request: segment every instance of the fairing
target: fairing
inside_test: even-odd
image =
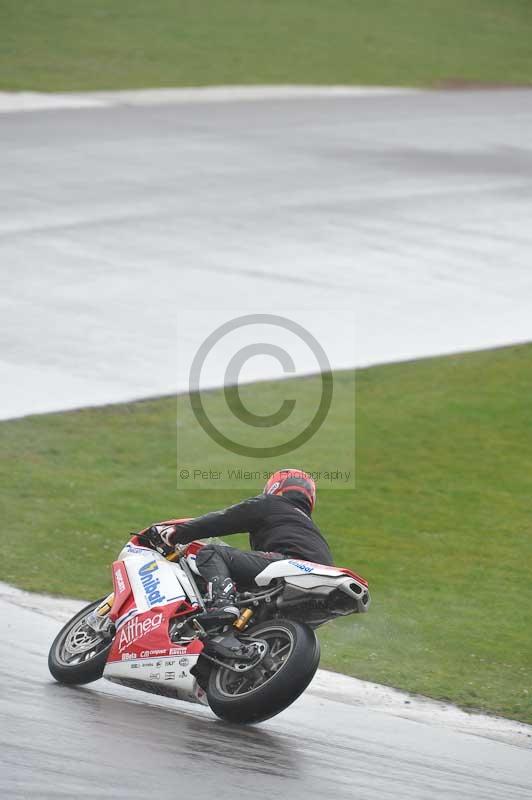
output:
[[[259,586],[268,586],[275,580],[283,580],[286,588],[285,593],[297,600],[297,592],[303,595],[325,597],[339,591],[351,598],[353,602],[353,610],[362,613],[368,610],[370,602],[366,581],[355,573],[347,570],[297,559],[288,559],[280,561],[272,562],[254,579]]]
[[[354,573],[338,568],[298,559],[287,559],[270,563],[255,579],[256,583],[260,586],[265,586],[275,579],[306,575],[321,576],[332,578],[339,578],[349,573],[354,579],[358,579],[362,585],[368,586],[366,582]]]
[[[176,645],[169,637],[170,620],[198,609],[198,600],[195,591],[183,569],[151,549],[128,542],[113,566],[115,601],[110,613],[117,630],[104,673],[106,679],[149,691],[191,701],[205,702],[204,694],[190,672],[203,648],[202,643],[195,639],[186,645]]]

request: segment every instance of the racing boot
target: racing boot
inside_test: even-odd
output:
[[[207,610],[209,618],[215,618],[226,619],[229,621],[236,619],[240,616],[240,610],[235,606],[236,598],[236,587],[230,577],[223,578],[215,577],[209,584],[208,591],[207,606]]]

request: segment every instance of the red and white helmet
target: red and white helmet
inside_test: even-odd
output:
[[[282,495],[289,492],[297,492],[303,494],[309,502],[311,510],[314,508],[316,497],[316,487],[313,478],[305,472],[299,469],[290,469],[286,468],[273,473],[267,482],[264,488],[264,494]]]

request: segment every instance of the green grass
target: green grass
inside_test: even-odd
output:
[[[323,628],[323,665],[346,673],[532,722],[530,609],[532,602],[532,345],[372,368],[357,372],[357,491],[320,491],[315,517],[330,540],[337,564],[353,566],[370,580],[374,603],[369,614],[336,622]],[[172,515],[193,515],[239,499],[239,491],[175,492],[175,399],[160,400],[9,421],[0,425],[2,509],[4,551],[2,578],[25,588],[90,598],[103,594],[109,587],[109,565],[129,531]],[[331,452],[338,451],[352,433],[339,422],[329,431]],[[341,373],[339,383],[354,381],[353,373]],[[244,537],[233,537],[232,543],[244,544]],[[264,384],[255,388],[262,397]]]
[[[528,84],[532,83],[532,3],[528,0],[331,0],[158,0],[147,2],[136,0],[24,0],[0,0],[0,89],[71,90],[222,84],[282,83],[428,85],[454,79],[471,81]]]

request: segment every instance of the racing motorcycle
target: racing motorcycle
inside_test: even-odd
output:
[[[236,603],[240,616],[208,612],[208,586],[195,567],[196,555],[204,543],[197,540],[165,556],[149,547],[144,531],[131,537],[112,566],[114,593],[83,608],[62,628],[52,644],[47,664],[55,680],[67,684],[85,684],[102,678],[125,686],[209,706],[218,717],[234,723],[259,723],[279,713],[297,699],[311,681],[319,665],[320,650],[314,629],[337,617],[367,611],[370,604],[367,580],[348,569],[326,566],[294,558],[274,561],[255,577],[253,586],[239,588]]]

